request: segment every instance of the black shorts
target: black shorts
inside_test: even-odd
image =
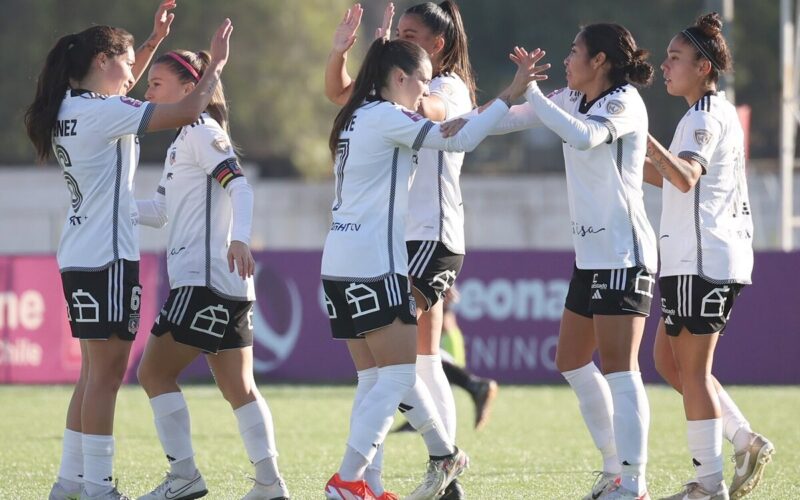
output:
[[[370,282],[339,281],[328,279],[323,279],[324,300],[330,321],[333,339],[360,339],[367,333],[391,325],[398,317],[403,323],[416,325],[416,305],[406,277],[395,273],[378,281]]]
[[[151,330],[152,335],[159,336],[171,331],[173,339],[177,342],[198,348],[208,353],[215,353],[221,350],[237,349],[253,345],[253,328],[252,324],[253,302],[237,300],[222,297],[207,287],[199,286],[188,286],[172,289]]]
[[[438,301],[443,299],[446,292],[454,283],[463,263],[464,255],[451,252],[441,241],[407,241],[407,248],[409,263],[409,274],[412,279],[412,286],[420,292],[425,298],[427,303],[424,310],[426,311]]]
[[[678,336],[684,327],[692,334],[699,335],[711,334],[724,331],[735,300],[743,288],[742,284],[715,284],[696,275],[663,276],[659,280],[662,316],[666,329],[666,333],[671,336]]]
[[[142,288],[139,282],[139,261],[117,260],[105,269],[97,271],[65,271],[61,273],[62,283],[72,335],[72,337],[82,339],[108,339],[114,334],[123,340],[134,341],[139,326]]]
[[[578,269],[575,265],[565,303],[565,308],[579,315],[590,318],[595,314],[600,315],[638,315],[649,316],[655,279],[645,268],[637,266],[629,268],[597,270],[588,270]]]

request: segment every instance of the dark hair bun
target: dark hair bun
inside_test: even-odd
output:
[[[721,35],[723,24],[720,15],[716,12],[711,12],[698,18],[695,25],[704,35],[710,38],[715,38]]]
[[[652,80],[654,72],[654,68],[647,60],[649,55],[649,51],[642,49],[636,49],[632,55],[631,61],[626,72],[630,81],[640,85],[649,85]]]

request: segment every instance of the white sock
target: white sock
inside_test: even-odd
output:
[[[370,462],[369,458],[366,457],[349,445],[347,445],[343,459],[338,472],[341,479],[348,482],[359,481],[365,478],[366,470]]]
[[[364,478],[372,491],[378,496],[382,495],[384,493],[384,489],[382,479],[382,473],[384,449],[384,443],[381,443],[371,463],[367,466],[364,474]]]
[[[715,492],[723,480],[722,435],[722,418],[705,420],[687,421],[687,433],[689,450],[692,457],[698,480],[707,491]]]
[[[170,464],[171,473],[185,479],[191,479],[195,477],[197,469],[194,459],[194,453],[191,440],[191,427],[188,407],[181,391],[167,393],[151,398],[150,402],[154,417],[155,426],[163,449]]]
[[[457,420],[455,402],[453,393],[442,366],[442,360],[439,354],[433,355],[417,355],[416,363],[417,373],[428,389],[436,409],[447,432],[451,442],[455,442],[456,436]]]
[[[112,478],[114,447],[114,440],[113,436],[107,435],[100,435],[82,434],[82,444],[84,468],[84,489],[89,496],[98,496],[113,489]]]
[[[377,381],[378,377],[378,367],[373,367],[368,369],[357,371],[357,384],[352,407],[350,420],[352,425],[354,415],[366,394],[370,391]],[[384,447],[381,443],[371,463],[368,464],[364,473],[364,478],[372,490],[376,494],[381,495],[383,491],[382,474],[383,450]],[[345,473],[352,476],[358,474],[357,470],[352,470]]]
[[[82,441],[82,433],[66,429],[64,429],[62,454],[58,478],[58,482],[68,491],[79,491],[83,482],[83,464]]]
[[[746,418],[727,392],[722,387],[717,392],[719,400],[722,416],[723,433],[725,438],[733,444],[736,452],[739,452],[749,446],[752,430],[749,423]],[[743,432],[738,432],[743,429]]]
[[[394,414],[403,398],[414,385],[416,379],[415,364],[400,364],[383,367],[378,369],[378,378],[375,384],[364,397],[351,419],[350,434],[347,442],[348,446],[367,459],[367,463],[371,462],[376,453],[378,448],[385,438],[392,423]]]
[[[614,413],[613,419],[615,432],[614,433],[617,452],[621,462],[621,481],[624,488],[642,494],[647,491],[645,476],[645,471],[647,460],[647,446],[650,417],[650,411],[640,372],[626,371],[606,375],[613,401]]]
[[[258,394],[256,400],[237,408],[234,413],[238,422],[239,431],[250,461],[255,465],[256,479],[260,484],[272,484],[280,477],[277,466],[277,453],[272,416],[266,401]]]
[[[597,367],[594,362],[590,363],[580,368],[562,373],[578,398],[580,410],[586,425],[596,446],[603,456],[603,472],[617,474],[621,472],[620,460],[617,455],[614,433],[613,420],[613,403],[608,382]]]
[[[443,425],[432,401],[426,385],[422,380],[418,378],[412,389],[406,394],[400,406],[400,410],[409,422],[422,436],[428,450],[429,455],[433,457],[446,456],[452,454],[455,450],[454,444],[450,438]]]

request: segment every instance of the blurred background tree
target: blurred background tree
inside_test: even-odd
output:
[[[265,176],[299,176],[311,179],[327,177],[331,172],[327,136],[337,108],[326,100],[322,92],[324,67],[333,31],[351,2],[342,0],[307,0],[292,2],[273,0],[180,0],[172,33],[158,53],[174,48],[205,49],[215,28],[225,16],[234,20],[231,60],[222,77],[231,106],[232,137],[242,148],[245,160]],[[706,10],[705,0],[626,0],[608,1],[586,0],[503,0],[463,0],[459,1],[470,42],[471,59],[478,76],[481,103],[496,94],[510,79],[515,69],[506,56],[512,46],[543,47],[553,68],[543,89],[554,89],[564,85],[562,62],[580,25],[609,20],[628,26],[641,46],[651,50],[651,61],[657,68],[653,86],[641,92],[648,106],[652,134],[667,143],[687,104],[666,94],[658,67],[671,37]],[[57,38],[97,23],[125,27],[141,42],[150,32],[157,0],[0,0],[0,35],[2,66],[6,70],[0,82],[0,113],[7,118],[0,123],[0,165],[33,164],[34,154],[24,134],[23,113],[31,99],[44,57]],[[778,2],[737,0],[733,41],[736,78],[737,103],[752,105],[751,152],[752,157],[777,157],[779,84]],[[491,139],[466,158],[465,171],[475,173],[513,173],[562,169],[560,142],[552,133],[536,131]],[[361,35],[350,60],[349,69],[354,76],[386,3],[379,0],[366,0]],[[149,135],[142,143],[142,162],[161,163],[172,133]],[[397,1],[397,20],[404,9],[416,2]],[[145,84],[141,81],[130,95],[142,98]]]

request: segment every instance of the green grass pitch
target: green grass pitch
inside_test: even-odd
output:
[[[467,395],[455,388],[460,419],[458,442],[472,457],[472,465],[462,480],[470,499],[576,499],[585,494],[593,481],[592,470],[600,467],[599,455],[583,425],[575,398],[567,386],[507,386],[500,389],[490,424],[480,432],[472,431],[472,407]],[[295,499],[321,499],[325,482],[336,469],[343,452],[353,386],[271,386],[265,383],[260,386],[273,412],[280,454],[279,465]],[[71,388],[59,386],[0,386],[0,499],[44,499],[57,472],[64,416]],[[214,386],[188,386],[185,391],[191,412],[196,460],[209,485],[209,499],[239,499],[250,487],[251,468],[240,440],[234,415]],[[727,388],[754,426],[774,442],[777,450],[773,463],[768,466],[763,483],[748,499],[800,499],[800,386],[788,387],[733,387]],[[151,412],[144,392],[138,386],[127,386],[121,391],[117,406],[115,471],[121,491],[135,498],[160,483],[167,466],[155,434]],[[652,415],[649,444],[648,485],[653,499],[674,492],[692,475],[681,401],[677,394],[663,386],[648,386]],[[421,438],[409,433],[388,436],[384,479],[388,488],[403,495],[411,491],[422,477],[426,457]],[[731,477],[733,465],[726,461],[725,477]],[[724,454],[733,453],[729,443],[725,443]]]

